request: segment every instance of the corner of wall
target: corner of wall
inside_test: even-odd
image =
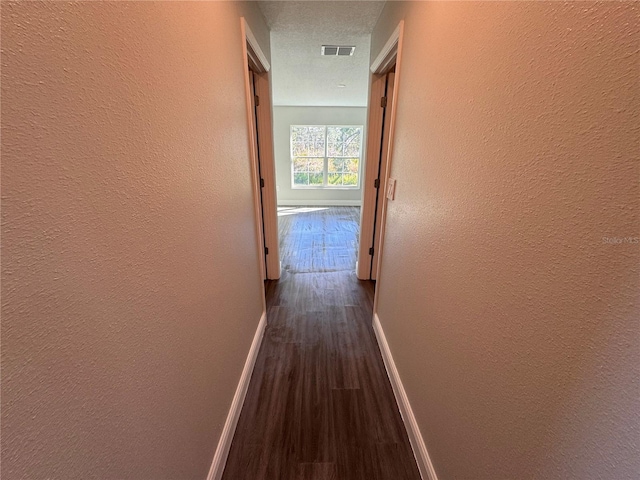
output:
[[[435,469],[432,462],[423,439],[422,435],[395,363],[378,315],[374,312],[373,321],[373,327],[380,349],[386,370],[400,411],[421,476],[425,480],[438,480]]]
[[[222,477],[237,425],[248,389],[252,373],[254,369],[261,343],[264,336],[267,320],[265,310],[262,314],[257,328],[241,375],[216,449],[208,475],[206,480],[220,480]]]

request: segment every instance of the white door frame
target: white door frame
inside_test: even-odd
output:
[[[250,145],[250,154],[254,207],[261,275],[263,279],[278,279],[280,275],[276,187],[275,182],[275,167],[273,143],[272,107],[269,72],[270,65],[254,35],[250,29],[244,17],[241,17],[241,29],[243,41],[243,58],[247,66],[244,71],[247,117]],[[259,99],[259,105],[255,108],[249,67],[253,71],[255,92]],[[258,138],[256,143],[256,129],[254,125],[254,115],[257,123]],[[264,246],[269,249],[265,263]],[[261,173],[264,185],[261,189]],[[258,159],[257,144],[260,155]]]
[[[403,39],[404,22],[402,19],[387,41],[379,54],[371,64],[371,83],[367,135],[367,150],[363,189],[363,196],[357,268],[356,274],[359,279],[368,279],[377,280],[382,256],[384,231],[386,215],[386,192],[392,158],[394,133]],[[392,92],[387,92],[390,107],[385,114],[379,100],[385,95],[386,75],[395,66],[395,75]],[[376,190],[374,183],[378,175],[378,161],[382,153],[381,177],[379,187],[379,202],[382,202],[379,216],[376,220]],[[384,151],[381,144],[382,139],[383,119],[388,125],[388,136]],[[374,245],[373,260],[369,250],[374,233],[374,223],[379,245]]]

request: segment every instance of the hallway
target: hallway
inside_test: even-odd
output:
[[[359,207],[285,207],[279,209],[280,248],[283,272],[281,279],[267,283],[268,323],[224,473],[223,480],[352,479],[420,479],[419,474],[371,326],[373,283],[357,280],[354,273],[359,219]]]

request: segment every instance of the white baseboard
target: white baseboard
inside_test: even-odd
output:
[[[361,206],[361,200],[282,200],[278,199],[278,206],[334,206]]]
[[[238,421],[246,395],[253,370],[262,341],[266,325],[266,312],[263,312],[253,339],[233,400],[221,435],[214,456],[207,480],[220,480],[222,477],[233,438]]]
[[[383,359],[394,393],[403,421],[407,430],[408,435],[421,476],[423,480],[437,480],[437,476],[435,470],[428,453],[422,436],[395,364],[392,356],[383,330],[377,314],[374,314],[373,321],[373,327],[376,335]]]

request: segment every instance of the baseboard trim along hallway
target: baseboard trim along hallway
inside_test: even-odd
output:
[[[422,480],[372,326],[374,282],[358,280],[354,272],[358,232],[359,209],[355,207],[331,207],[324,209],[300,209],[279,217],[280,251],[283,268],[280,280],[267,282],[266,293],[268,323],[221,480]]]
[[[378,315],[374,313],[373,320],[373,327],[380,349],[385,367],[399,408],[420,473],[423,480],[438,480],[434,467],[432,463],[422,436],[395,364],[381,324]]]
[[[224,427],[217,446],[207,480],[221,480],[238,421],[245,399],[251,377],[264,335],[267,321],[266,311],[264,311],[261,317],[255,334],[239,381]]]

